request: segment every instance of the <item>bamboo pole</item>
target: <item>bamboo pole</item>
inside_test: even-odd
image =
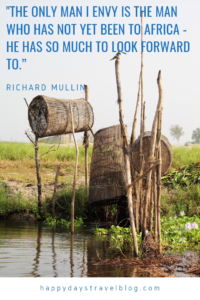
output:
[[[159,251],[161,254],[161,234],[160,215],[160,207],[161,187],[161,122],[162,118],[161,115],[163,99],[164,96],[163,91],[163,87],[161,75],[161,71],[159,71],[157,81],[159,93],[159,104],[157,108],[158,114],[158,127],[157,140],[156,155],[156,159],[160,162],[158,167],[157,168],[157,197],[155,200],[156,211],[154,212],[155,218],[156,219],[157,219],[158,232],[159,236]],[[154,229],[155,236],[155,240],[156,240],[157,230],[157,228]],[[158,218],[159,215],[159,220]],[[159,208],[158,206],[159,204]]]
[[[42,193],[41,180],[40,169],[39,152],[38,138],[35,134],[35,154],[36,170],[37,179],[38,193],[38,206],[39,214],[41,217],[43,213],[42,208]]]
[[[143,76],[143,66],[144,68],[143,59],[143,53],[141,50],[141,118],[140,135],[140,165],[142,166],[143,149],[143,135],[144,131],[143,114],[143,110],[144,94]],[[141,45],[143,41],[143,13],[142,11],[141,20]]]
[[[158,212],[157,210],[158,216],[157,215],[158,229],[158,250],[160,254],[162,252],[161,237],[161,223],[160,218],[161,206],[160,202],[161,198],[161,168],[162,164],[161,157],[161,133],[162,115],[162,110],[160,110],[158,116],[158,139],[157,137],[158,143],[158,159],[160,162],[158,166],[157,167],[157,204]]]
[[[140,72],[139,81],[138,92],[136,106],[134,118],[132,129],[131,139],[130,143],[131,147],[134,142],[135,142],[136,138],[136,131],[137,121],[137,117],[139,106],[140,99],[141,89],[141,74]]]
[[[152,171],[150,171],[147,175],[146,191],[145,196],[144,204],[143,219],[142,238],[143,239],[144,239],[147,228],[147,210],[150,196],[151,188],[151,175]],[[156,141],[157,125],[157,110],[156,113],[153,124],[152,129],[151,136],[151,140],[150,155],[148,159],[150,169],[154,164],[155,160],[154,154]]]
[[[90,132],[86,131],[84,133],[84,138],[85,154],[85,186],[87,190],[87,194],[88,192],[88,156],[89,140],[89,133]],[[89,89],[87,85],[85,85],[85,100],[88,101],[89,101]]]
[[[146,102],[144,100],[143,109],[143,132],[147,131],[146,130],[145,121],[145,106]]]
[[[153,181],[154,197],[154,238],[156,242],[157,238],[157,215],[158,217],[157,210],[158,212],[157,205],[157,190],[156,186],[157,182],[157,175],[156,177],[157,173],[155,169],[153,172],[154,172]]]
[[[71,205],[71,234],[75,233],[74,232],[74,209],[75,195],[75,191],[77,175],[78,159],[79,152],[77,143],[74,130],[74,126],[73,115],[71,103],[70,102],[71,119],[72,125],[72,129],[74,140],[75,145],[76,149],[76,154],[75,169],[74,178],[73,187],[73,191]]]
[[[137,117],[139,106],[141,90],[141,74],[140,72],[139,81],[138,92],[136,106],[134,118],[131,137],[130,144],[130,146],[132,146],[136,139],[136,131],[137,121]],[[135,217],[136,223],[136,228],[138,233],[139,229],[139,213],[140,195],[140,186],[138,183],[134,185],[134,189],[136,197]],[[137,173],[135,169],[134,169],[132,164],[131,163],[132,169],[132,180],[133,182],[137,175]]]
[[[155,161],[155,155],[154,157],[156,142],[157,129],[158,123],[157,125],[158,119],[158,113],[160,110],[162,106],[163,102],[163,91],[162,86],[161,71],[159,71],[157,81],[159,88],[159,97],[156,112],[152,128],[151,137],[151,142],[150,155],[148,159],[149,165],[150,168],[154,163]],[[146,230],[147,212],[148,205],[150,196],[151,186],[151,176],[152,172],[151,170],[147,176],[147,180],[146,191],[144,207],[144,218],[143,223],[142,238],[144,238]],[[161,85],[160,83],[161,81]]]
[[[57,184],[59,172],[61,166],[60,164],[57,168],[55,179],[54,186],[53,200],[52,203],[52,218],[54,218],[55,214],[55,206],[56,196]]]
[[[151,190],[150,205],[149,210],[150,214],[149,229],[149,231],[152,231],[153,219],[153,212],[154,196],[154,188],[153,190],[154,184],[154,171],[152,171],[152,177],[151,186]]]
[[[140,149],[139,153],[140,157],[140,177],[142,174],[141,175],[142,164],[146,163],[144,162],[143,149],[143,138],[144,128],[143,115],[144,117],[143,111],[144,93],[143,74],[143,69],[144,65],[143,60],[143,53],[141,50],[141,115],[140,134]],[[140,181],[138,185],[139,185],[140,203],[140,222],[141,230],[143,227],[143,220],[142,199],[143,195],[142,194],[142,180]],[[141,20],[141,45],[143,41],[143,13],[142,11]]]
[[[128,137],[125,125],[124,124],[123,118],[122,99],[121,82],[120,77],[120,56],[117,56],[115,60],[115,65],[116,79],[118,96],[119,112],[119,118],[121,126],[121,134],[123,138],[124,162],[125,161],[126,186],[127,186],[132,183],[131,182],[131,157],[130,148],[128,140]],[[137,237],[135,227],[133,211],[132,194],[132,187],[130,187],[127,192],[128,204],[130,222],[131,228],[134,247],[134,254],[137,258],[138,254],[138,250]]]

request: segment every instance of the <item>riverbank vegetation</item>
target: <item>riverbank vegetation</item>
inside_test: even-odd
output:
[[[178,217],[176,214],[174,217],[161,217],[161,228],[162,246],[165,251],[177,251],[181,252],[187,248],[193,250],[200,250],[200,218],[196,216],[191,217],[185,216],[185,212],[181,211]],[[110,250],[115,251],[121,252],[123,255],[127,251],[133,250],[133,243],[130,228],[124,228],[117,226],[112,225],[110,229],[98,228],[95,230],[95,234],[104,238],[105,239],[109,239],[110,243]],[[137,235],[138,245],[141,245],[142,240],[141,233]],[[146,235],[152,234],[153,236],[154,233],[147,230]]]
[[[200,149],[197,147],[188,148],[184,147],[173,147],[173,164],[169,171],[162,178],[161,214],[163,219],[172,220],[175,216],[179,216],[181,211],[185,211],[185,218],[200,217]],[[0,216],[5,217],[18,211],[33,212],[38,219],[42,217],[38,215],[37,204],[37,199],[33,197],[27,200],[22,193],[9,194],[9,188],[5,187],[3,181],[15,181],[24,183],[25,187],[28,184],[36,185],[35,163],[34,158],[34,149],[32,144],[0,142],[0,178],[1,182],[0,187]],[[70,215],[70,209],[72,194],[72,184],[74,173],[75,149],[73,145],[63,146],[62,144],[59,149],[41,157],[41,167],[42,183],[46,186],[53,185],[55,178],[55,172],[59,164],[61,164],[61,169],[59,174],[58,183],[59,188],[57,192],[56,209],[57,220],[65,219],[69,221]],[[92,207],[88,205],[87,196],[87,192],[84,186],[84,147],[79,145],[78,185],[77,186],[75,204],[75,216],[77,219],[81,218],[84,220],[91,220],[97,223],[104,220],[104,207]],[[43,218],[51,220],[51,211],[53,190],[43,202]],[[109,207],[108,219],[114,221],[117,213],[116,204]],[[40,145],[40,154],[44,153],[48,151],[49,145]],[[92,151],[92,147],[90,144],[89,153],[89,164],[90,166]]]

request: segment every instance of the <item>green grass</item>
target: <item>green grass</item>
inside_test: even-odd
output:
[[[186,165],[191,165],[189,164],[200,162],[200,148],[195,146],[190,148],[182,147],[173,147],[173,157],[172,168],[179,168]]]
[[[3,161],[7,160],[11,161],[24,160],[31,160],[33,159],[29,156],[35,156],[34,146],[32,144],[28,143],[24,143],[4,142],[0,142],[0,160],[4,160]],[[75,147],[66,147],[60,146],[58,150],[59,151],[54,151],[46,155],[42,156],[40,160],[43,161],[54,160],[58,160],[62,162],[65,161],[75,161],[76,155]],[[79,163],[83,163],[85,158],[85,149],[82,145],[79,148]],[[50,146],[46,145],[39,145],[39,151],[40,155],[41,155],[49,150]],[[90,162],[92,153],[92,147],[90,144],[88,154],[89,163]],[[57,145],[51,149],[52,150],[57,149]]]
[[[34,148],[32,144],[28,143],[3,142],[2,142],[0,142],[0,160],[4,160],[14,161],[27,159],[25,160],[31,160],[30,156],[34,156]],[[185,148],[187,147],[173,147],[173,159],[172,168],[177,168],[194,163],[200,162],[200,147]],[[58,151],[55,151],[41,157],[41,161],[58,160],[62,162],[65,161],[75,160],[76,154],[75,147],[64,147],[61,145]],[[83,146],[79,146],[79,159],[80,163],[84,162],[84,155],[85,151]],[[39,146],[40,155],[48,151],[50,146],[44,144]],[[90,144],[88,153],[89,159],[89,163],[92,155],[92,146]],[[57,148],[56,145],[52,150]]]
[[[34,213],[37,218],[40,219],[38,208],[37,198],[33,199],[25,199],[23,195],[20,193],[13,196],[9,194],[9,190],[4,184],[0,182],[0,217],[6,217],[12,213],[19,212]],[[75,199],[75,204],[74,211],[75,219],[82,219],[86,220],[88,218],[99,220],[102,214],[103,208],[95,208],[88,205],[88,197],[86,188],[83,186],[79,186],[76,188]],[[63,219],[70,220],[71,205],[72,193],[72,187],[64,187],[61,191],[57,192],[56,199],[55,212],[56,216],[55,221]],[[46,198],[43,204],[43,218],[52,221],[55,220],[51,218],[52,208],[52,197],[50,198]],[[59,222],[63,225],[67,225],[61,222]]]

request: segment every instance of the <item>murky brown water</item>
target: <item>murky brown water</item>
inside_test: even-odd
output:
[[[95,266],[94,264],[97,260],[97,254],[102,259],[111,258],[108,249],[110,244],[106,239],[102,240],[94,235],[94,227],[90,226],[83,226],[83,228],[75,230],[75,235],[71,237],[70,230],[63,227],[57,227],[55,228],[48,226],[41,222],[21,222],[6,220],[0,220],[0,277],[134,277],[143,276],[137,273],[137,269],[132,266],[123,266],[119,267],[105,266]],[[182,275],[179,272],[178,276]]]

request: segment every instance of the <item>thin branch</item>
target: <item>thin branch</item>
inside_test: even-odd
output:
[[[26,137],[27,136],[31,143],[32,143],[36,146],[35,142],[33,141],[31,137],[30,137],[26,131],[25,132]]]
[[[29,105],[25,97],[24,99],[26,104],[28,108],[29,110],[30,108],[30,111],[34,118],[37,119],[35,115]]]
[[[29,105],[25,97],[24,99],[26,104],[29,110]]]
[[[36,159],[32,156],[28,155],[30,157],[34,159],[34,160]]]
[[[39,157],[41,157],[52,152],[57,151],[57,149],[53,150],[49,150],[45,153],[44,153]]]

